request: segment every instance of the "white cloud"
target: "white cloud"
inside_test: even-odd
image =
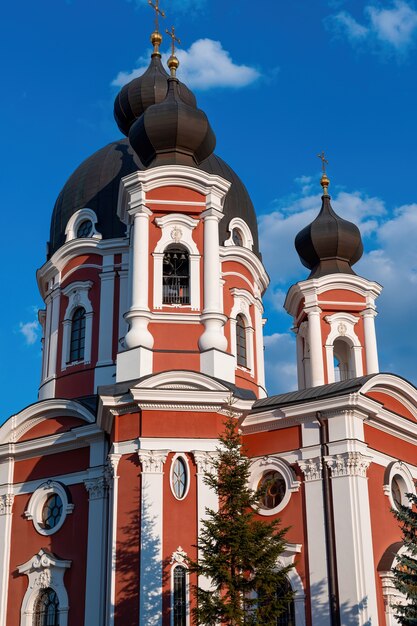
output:
[[[264,337],[265,350],[266,383],[269,395],[284,392],[291,391],[297,388],[297,378],[296,357],[295,338],[289,333],[276,333]]]
[[[403,0],[395,0],[385,7],[374,4],[367,4],[364,9],[364,17],[366,24],[361,23],[345,10],[336,14],[328,16],[325,21],[328,28],[337,34],[346,36],[353,44],[366,43],[376,52],[381,52],[381,44],[385,52],[389,50],[402,54],[407,51],[414,42],[414,38],[417,31],[417,12],[413,5]]]
[[[40,328],[39,323],[35,320],[27,323],[20,322],[19,327],[19,331],[23,336],[27,345],[33,345],[37,341]]]
[[[216,87],[238,88],[246,86],[254,82],[260,77],[260,73],[255,68],[245,65],[236,64],[232,59],[229,52],[225,50],[220,42],[209,39],[199,39],[192,44],[188,50],[178,49],[176,53],[180,63],[178,77],[191,88],[205,90]],[[150,54],[147,58],[142,57],[138,62],[139,66],[129,72],[120,72],[116,78],[112,81],[112,85],[120,87],[135,78],[143,74],[149,63]],[[169,55],[168,52],[161,56],[165,65]]]

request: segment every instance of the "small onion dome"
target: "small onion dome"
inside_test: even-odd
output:
[[[129,143],[145,167],[173,164],[197,166],[212,154],[216,144],[216,140],[206,115],[202,110],[185,102],[180,93],[180,87],[178,79],[172,76],[168,80],[168,92],[164,101],[147,108],[143,115],[132,125],[129,134]]]
[[[167,94],[168,81],[169,75],[162,65],[160,53],[155,51],[152,55],[150,65],[143,75],[134,79],[122,87],[115,100],[114,105],[114,116],[117,124],[120,130],[124,135],[128,136],[130,128],[135,121],[142,115],[147,108],[164,100]],[[179,83],[178,90],[183,101],[191,106],[196,106],[196,100],[194,95],[184,84]],[[160,37],[159,33],[153,33],[154,38],[157,34]],[[151,37],[153,45],[155,46],[155,42]]]
[[[304,266],[311,270],[309,278],[316,278],[335,273],[342,273],[355,274],[351,267],[360,259],[363,253],[363,247],[360,232],[356,225],[339,217],[332,208],[326,185],[325,193],[322,197],[322,207],[320,213],[313,222],[297,234],[295,241],[296,249]],[[327,185],[328,180],[326,176]]]

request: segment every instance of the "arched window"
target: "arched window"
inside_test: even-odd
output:
[[[277,587],[276,596],[277,594],[277,599],[281,599],[284,600],[285,609],[283,613],[278,617],[276,622],[276,626],[295,626],[295,611],[294,602],[291,596],[292,592],[292,588],[287,578],[283,583]]]
[[[348,342],[343,339],[336,339],[334,342],[334,360],[335,378],[335,382],[343,381],[355,377],[354,366],[352,360],[352,352],[351,347]]]
[[[173,626],[186,626],[187,616],[187,571],[185,567],[179,565],[174,568],[173,575],[173,596],[172,598]]]
[[[59,601],[56,592],[50,588],[41,590],[35,603],[33,626],[59,626]]]
[[[72,318],[71,326],[70,349],[69,361],[70,363],[84,359],[86,326],[86,313],[84,307],[78,307],[74,312]]]
[[[236,320],[236,350],[237,364],[244,367],[247,367],[247,354],[246,335],[246,331],[244,319],[241,315],[237,315]]]
[[[164,253],[163,262],[163,304],[176,305],[186,305],[190,304],[190,269],[189,254],[185,247],[176,245],[168,246]]]

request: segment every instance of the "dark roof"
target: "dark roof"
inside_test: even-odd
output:
[[[258,400],[253,404],[252,412],[260,411],[265,409],[278,408],[295,404],[306,403],[317,400],[329,398],[359,391],[363,385],[377,374],[372,374],[343,381],[318,386],[273,396]]]
[[[117,216],[117,204],[120,180],[125,176],[144,168],[132,150],[126,138],[109,144],[98,151],[84,161],[69,178],[58,196],[52,215],[48,256],[50,257],[65,241],[65,228],[70,217],[81,208],[91,208],[96,214],[98,219],[97,228],[105,240],[124,236],[126,229]],[[199,165],[199,169],[211,174],[219,175],[233,183],[224,201],[224,217],[219,224],[219,232],[221,245],[229,236],[227,227],[232,217],[240,217],[248,224],[253,237],[253,251],[259,256],[258,234],[255,210],[246,188],[235,172],[219,157],[213,154]]]
[[[138,383],[151,378],[163,372],[155,372],[137,379],[117,383],[110,385],[100,386],[98,390],[99,395],[112,396],[119,396],[128,393],[130,389]],[[204,376],[211,379],[219,382],[232,392],[234,396],[243,400],[255,400],[256,396],[252,390],[238,387],[234,384],[224,380],[204,374]],[[172,372],[176,371],[181,372],[188,370],[172,370]]]

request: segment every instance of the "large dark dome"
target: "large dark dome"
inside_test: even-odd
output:
[[[125,236],[125,226],[117,217],[117,204],[120,179],[136,171],[145,169],[131,148],[126,138],[109,144],[98,151],[84,161],[69,178],[58,196],[52,215],[49,247],[48,254],[49,258],[65,241],[65,228],[70,217],[81,208],[90,208],[96,213],[98,220],[97,229],[105,239]],[[211,174],[217,174],[232,183],[224,204],[224,217],[219,224],[221,245],[229,236],[227,228],[232,217],[239,217],[247,223],[253,236],[253,251],[259,256],[258,235],[256,217],[253,205],[244,184],[231,168],[221,159],[213,154],[199,165],[199,169]]]

